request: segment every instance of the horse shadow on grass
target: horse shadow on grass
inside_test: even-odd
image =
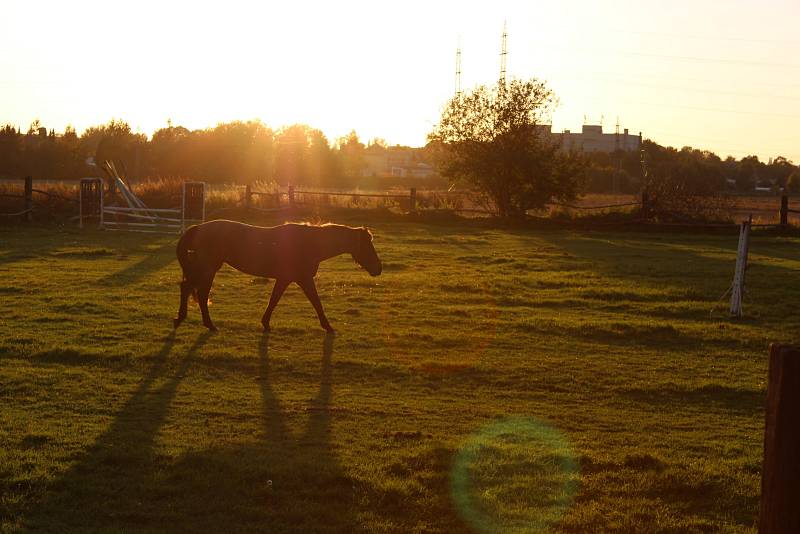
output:
[[[353,532],[359,530],[355,517],[355,481],[346,475],[330,443],[332,385],[333,336],[326,336],[323,344],[320,386],[317,394],[306,408],[308,416],[304,431],[298,435],[292,432],[287,410],[272,387],[275,381],[269,355],[269,334],[264,334],[259,343],[258,383],[262,402],[263,441],[240,447],[202,450],[185,455],[174,468],[170,477],[178,482],[170,497],[173,508],[181,511],[179,517],[169,520],[169,525],[180,525],[179,529],[194,531],[279,532]]]
[[[26,526],[33,531],[113,530],[119,528],[131,519],[129,526],[138,524],[137,520],[144,514],[142,496],[148,488],[150,475],[157,466],[158,459],[154,452],[156,436],[167,415],[170,404],[174,398],[179,384],[199,351],[210,337],[208,333],[200,335],[182,358],[176,362],[177,367],[170,372],[170,356],[175,340],[174,331],[165,340],[144,380],[117,414],[111,425],[60,479],[50,486],[44,500],[26,519]]]
[[[100,284],[115,285],[122,285],[134,283],[154,272],[160,270],[176,260],[174,251],[176,246],[174,241],[170,241],[154,250],[148,250],[143,258],[136,262],[128,265],[119,271],[110,274],[100,280]]]
[[[285,408],[273,389],[273,372],[270,365],[268,335],[264,335],[259,344],[258,386],[262,400],[263,438],[247,444],[208,448],[172,456],[157,449],[156,438],[166,419],[180,381],[209,337],[207,333],[198,337],[185,356],[170,366],[167,357],[172,349],[173,337],[168,338],[144,380],[119,412],[111,426],[60,480],[49,488],[43,504],[25,518],[25,526],[34,531],[114,531],[303,532],[326,531],[351,532],[359,529],[354,518],[355,482],[345,474],[330,444],[332,373],[333,336],[326,337],[323,344],[320,388],[306,409],[308,417],[304,432],[293,435]]]

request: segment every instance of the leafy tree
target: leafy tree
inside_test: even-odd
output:
[[[528,210],[542,207],[550,200],[568,201],[575,198],[583,168],[582,160],[575,154],[561,151],[557,137],[538,127],[551,112],[556,104],[555,94],[541,81],[532,80],[513,80],[509,84],[501,83],[494,87],[480,86],[468,93],[455,96],[445,105],[440,121],[427,138],[437,151],[436,160],[442,174],[454,181],[462,180],[475,187],[487,197],[489,204],[500,217],[522,217]]]
[[[0,176],[16,176],[22,174],[21,166],[22,154],[22,137],[18,131],[10,124],[0,128]]]
[[[741,159],[736,176],[736,186],[739,191],[752,191],[758,182],[759,175],[758,171],[761,164],[757,156],[749,156]]]
[[[778,156],[771,161],[764,169],[764,175],[769,184],[779,187],[783,187],[786,185],[788,177],[795,171],[796,167],[790,160],[782,156]]]
[[[146,149],[147,139],[145,135],[133,133],[129,124],[124,121],[113,119],[106,124],[88,128],[80,138],[80,152],[86,157],[93,157],[98,165],[107,160],[120,163],[124,167],[119,171],[127,170],[137,177],[141,175],[140,163]]]
[[[787,182],[786,187],[787,192],[795,194],[800,193],[800,169],[795,169],[793,173],[787,178]]]
[[[360,176],[366,165],[365,160],[365,145],[361,143],[355,130],[351,130],[349,134],[339,139],[337,143],[338,150],[343,172],[345,176],[352,178]]]
[[[321,184],[331,178],[335,170],[335,165],[328,140],[321,131],[304,124],[297,124],[279,129],[275,137],[276,149],[276,180],[282,184]]]

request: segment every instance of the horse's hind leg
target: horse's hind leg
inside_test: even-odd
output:
[[[217,269],[214,269],[211,274],[204,277],[197,285],[197,293],[198,301],[201,312],[204,325],[211,331],[215,331],[217,330],[210,317],[208,309],[208,300],[214,277]]]
[[[183,280],[180,285],[181,291],[179,309],[178,313],[173,322],[174,328],[177,328],[183,321],[187,317],[188,299],[193,289],[190,282],[187,280]]]

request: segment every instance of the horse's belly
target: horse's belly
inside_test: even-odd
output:
[[[277,278],[280,270],[273,260],[262,258],[229,258],[226,261],[230,266],[246,274],[262,277],[273,278]]]

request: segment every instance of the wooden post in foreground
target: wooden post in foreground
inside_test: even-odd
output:
[[[252,196],[251,185],[249,184],[246,185],[244,202],[245,210],[248,212],[251,206],[251,198]]]
[[[785,194],[781,196],[780,215],[780,225],[784,227],[788,225],[788,195]]]
[[[32,204],[32,196],[33,192],[32,181],[32,176],[25,176],[24,192],[25,210],[31,210]],[[25,214],[25,220],[29,222],[33,219],[31,211],[27,211]]]
[[[415,213],[416,211],[416,197],[417,199],[416,192],[417,194],[416,188],[411,187],[410,192],[410,197],[409,212],[411,213]]]
[[[294,189],[294,185],[289,185],[288,188],[288,196],[289,206],[292,210],[295,206]]]
[[[800,347],[772,343],[770,347],[764,446],[759,534],[784,534],[800,532],[800,448],[800,355]]]

